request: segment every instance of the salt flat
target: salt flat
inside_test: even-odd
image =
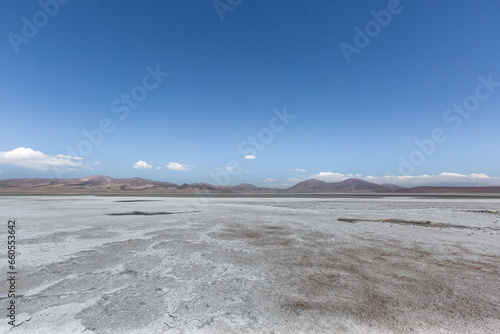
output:
[[[499,333],[500,329],[500,199],[373,198],[201,198],[62,196],[0,196],[1,217],[5,227],[0,234],[4,251],[7,237],[7,219],[17,220],[17,326],[11,329],[4,314],[0,322],[0,332],[21,333],[386,333]],[[3,278],[1,300],[5,311],[7,284]],[[7,271],[6,250],[1,257],[5,276]]]

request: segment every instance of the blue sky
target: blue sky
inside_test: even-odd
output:
[[[63,0],[19,1],[0,1],[0,64],[0,178],[37,177],[79,177],[101,174],[119,178],[135,176],[178,183],[203,182],[225,184],[249,183],[283,187],[311,177],[336,182],[352,176],[383,183],[387,181],[403,185],[436,184],[500,184],[500,30],[498,1],[325,1],[127,1],[115,2]],[[249,155],[252,145],[260,148]]]

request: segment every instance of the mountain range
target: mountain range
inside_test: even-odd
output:
[[[286,189],[267,188],[245,183],[234,186],[223,186],[204,183],[196,183],[179,185],[172,183],[139,178],[130,178],[118,179],[107,176],[99,175],[82,178],[61,179],[27,178],[0,180],[0,194],[112,194],[116,193],[121,194],[135,193],[152,194],[166,194],[229,193],[268,194],[272,193],[285,194],[343,194],[356,193],[360,194],[393,193],[426,193],[433,194],[486,193],[491,194],[500,193],[500,186],[466,187],[426,186],[407,188],[401,187],[391,184],[380,185],[359,179],[349,179],[339,182],[329,182],[313,179],[302,181],[291,187]]]

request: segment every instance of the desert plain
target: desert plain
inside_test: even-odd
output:
[[[4,228],[0,229],[2,274],[0,333],[402,333],[500,333],[500,198],[469,197],[465,198],[384,196],[266,197],[197,197],[56,195],[0,196],[0,212]],[[7,316],[7,222],[16,219],[16,327],[9,326]]]

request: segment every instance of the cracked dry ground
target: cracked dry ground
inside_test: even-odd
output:
[[[289,203],[272,206],[265,203],[228,203],[221,201],[203,205],[200,211],[185,216],[109,217],[97,209],[92,227],[62,229],[24,239],[22,243],[39,245],[41,259],[45,244],[63,248],[68,243],[92,243],[88,250],[78,250],[59,260],[24,267],[19,285],[20,325],[10,332],[22,332],[169,333],[296,333],[369,332],[404,333],[463,332],[496,333],[500,327],[499,234],[485,233],[474,237],[462,229],[437,230],[420,226],[395,226],[373,222],[350,224],[336,220],[330,210],[336,210],[336,203],[324,204],[326,210],[319,210],[314,202],[297,205]],[[363,217],[372,217],[361,202],[354,210],[338,209],[344,215],[364,209]],[[422,219],[437,220],[430,213]],[[481,219],[479,213],[463,213]],[[448,209],[445,204],[437,211]]]

